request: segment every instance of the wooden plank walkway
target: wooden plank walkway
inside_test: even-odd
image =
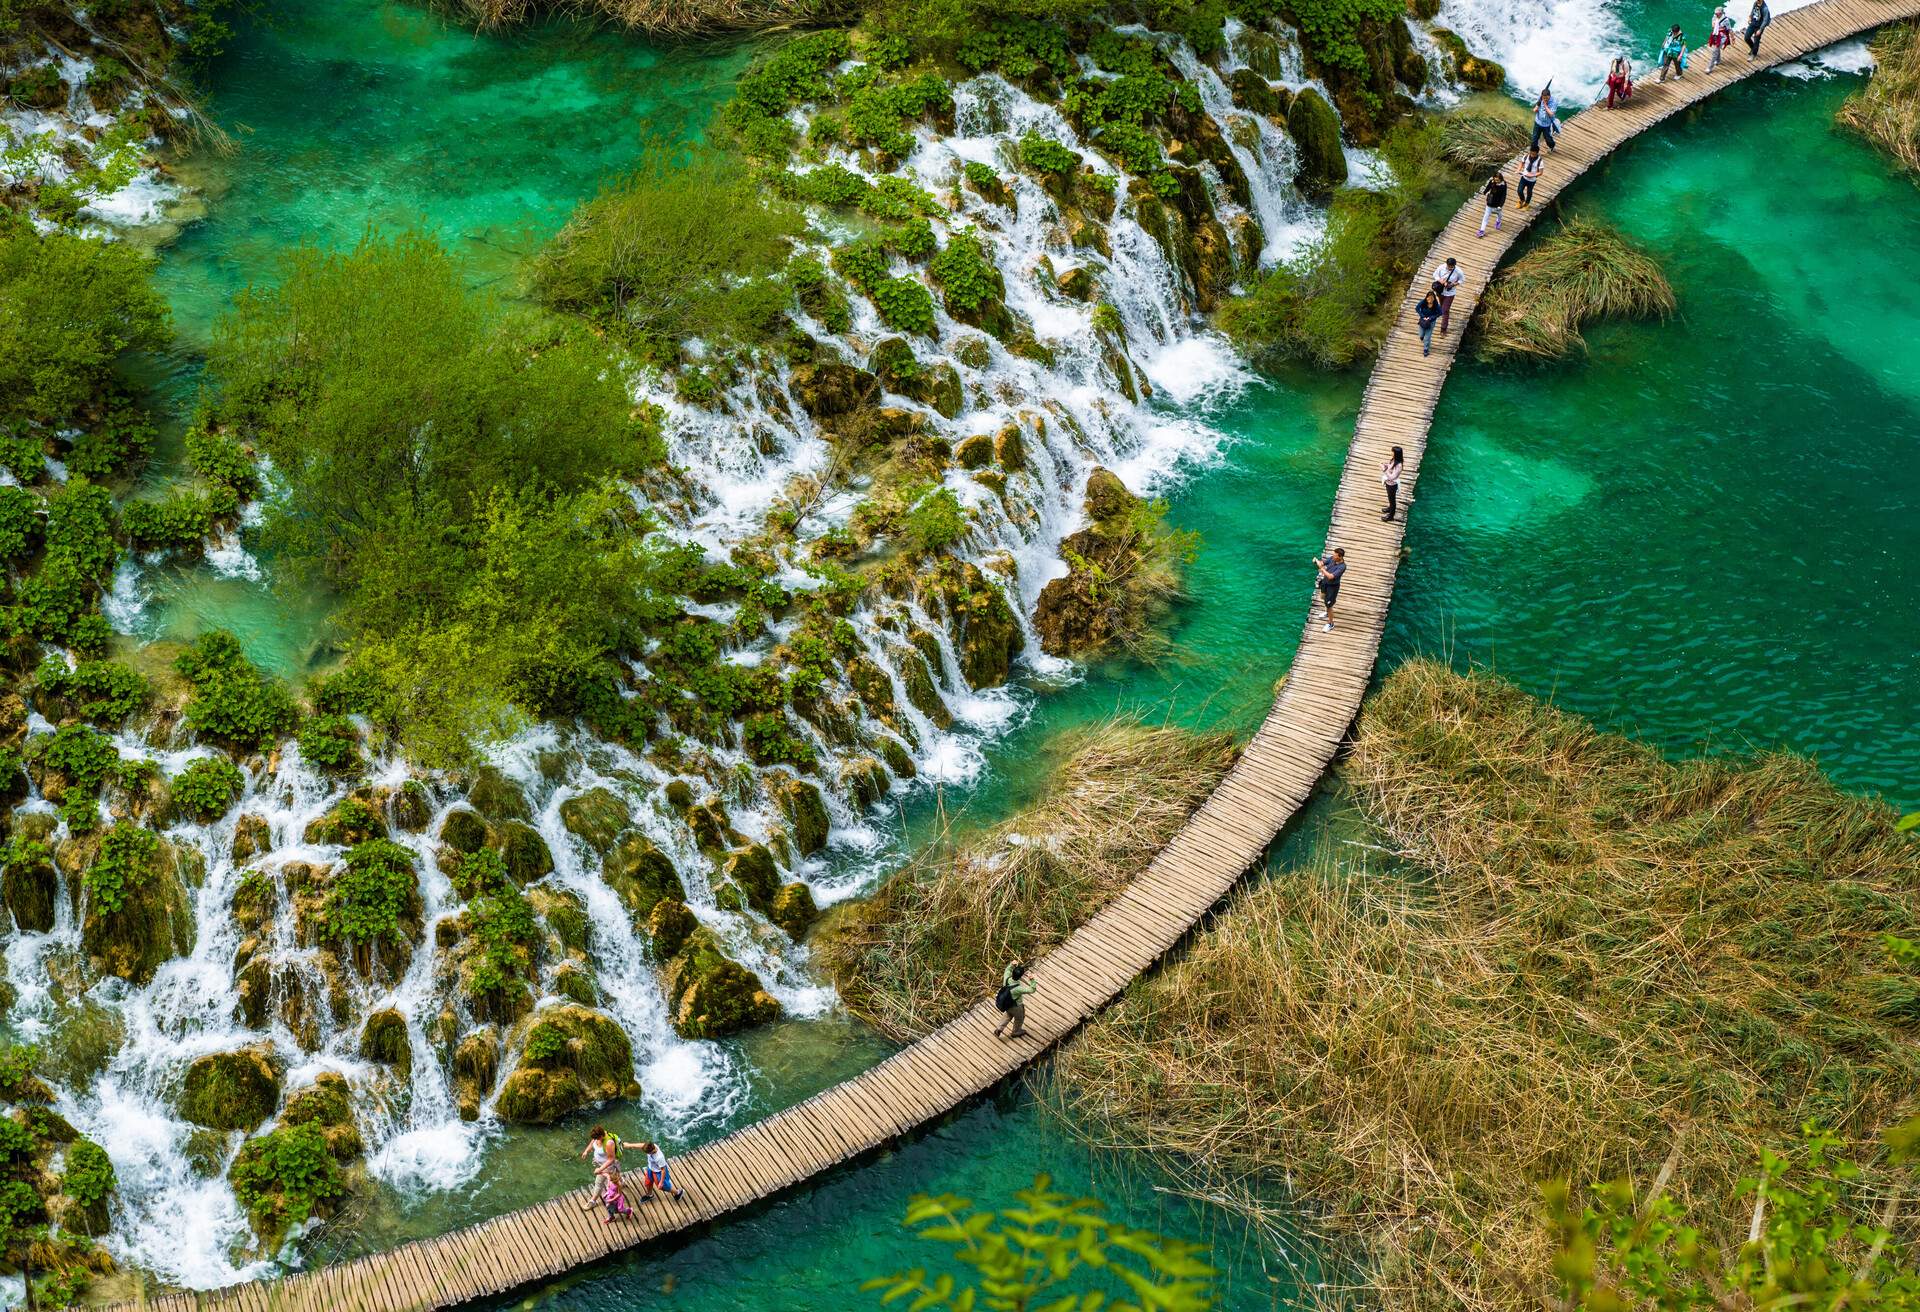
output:
[[[1461,337],[1491,273],[1536,214],[1595,163],[1629,138],[1735,81],[1895,19],[1920,15],[1920,0],[1821,0],[1775,19],[1756,61],[1737,40],[1717,73],[1707,75],[1702,53],[1678,82],[1642,81],[1624,110],[1587,110],[1565,125],[1529,211],[1510,197],[1504,230],[1475,238],[1481,207],[1474,199],[1443,230],[1408,290],[1365,392],[1333,508],[1327,545],[1345,547],[1348,565],[1332,634],[1310,617],[1290,672],[1267,717],[1226,779],[1134,884],[1034,967],[1026,1042],[996,1041],[991,999],[859,1076],[675,1160],[673,1171],[687,1198],[638,1207],[633,1222],[603,1227],[582,1190],[521,1211],[334,1267],[212,1291],[172,1293],[134,1305],[166,1312],[402,1312],[442,1308],[532,1285],[658,1237],[750,1205],[873,1149],[985,1092],[1063,1039],[1150,967],[1233,887],[1305,802],[1354,720],[1371,677],[1395,580],[1405,521],[1383,522],[1379,469],[1394,444],[1405,450],[1400,504],[1411,504],[1431,418]],[[1451,253],[1466,271],[1453,316],[1460,326],[1423,359],[1410,310],[1434,265]],[[1306,593],[1312,573],[1304,554],[1281,586]]]

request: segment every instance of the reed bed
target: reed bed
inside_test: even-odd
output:
[[[1441,154],[1472,177],[1484,178],[1494,170],[1507,167],[1528,145],[1530,130],[1524,122],[1483,114],[1463,114],[1445,118],[1441,140]]]
[[[1882,934],[1912,935],[1920,914],[1920,844],[1895,833],[1889,807],[1838,793],[1809,762],[1782,755],[1674,763],[1496,681],[1416,660],[1397,671],[1365,708],[1346,773],[1375,834],[1269,878],[1236,898],[1177,964],[1140,982],[1061,1053],[1049,1097],[1093,1141],[1188,1159],[1202,1178],[1254,1196],[1283,1177],[1335,1236],[1351,1237],[1363,1260],[1362,1303],[1387,1309],[1537,1309],[1552,1293],[1553,1239],[1537,1204],[1542,1180],[1650,1179],[1672,1153],[1671,1190],[1717,1244],[1744,1238],[1752,1203],[1733,1194],[1738,1177],[1807,1118],[1838,1128],[1861,1147],[1920,1093],[1920,977],[1891,961]]]
[[[1231,735],[1146,725],[1128,716],[1071,735],[1049,789],[1037,803],[992,828],[957,837],[949,830],[888,879],[875,896],[835,917],[815,940],[816,959],[825,962],[848,1009],[897,1039],[922,1035],[995,991],[1010,959],[1031,960],[1066,937],[1144,869],[1229,769],[1238,751]]]
[[[1920,180],[1920,21],[1912,20],[1884,26],[1869,44],[1877,65],[1865,89],[1847,98],[1836,114],[1837,123],[1863,137],[1897,161],[1899,165]]]
[[[1602,317],[1665,318],[1677,308],[1673,290],[1657,263],[1613,228],[1577,216],[1565,220],[1558,230],[1494,280],[1483,299],[1478,350],[1481,359],[1512,357],[1554,359],[1587,347],[1579,330],[1583,324]]]
[[[512,26],[544,14],[560,12],[614,23],[624,28],[666,37],[687,37],[726,32],[770,30],[820,20],[845,8],[828,0],[438,0],[443,7],[484,29]]]

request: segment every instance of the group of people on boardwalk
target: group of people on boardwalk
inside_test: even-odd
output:
[[[1658,80],[1662,82],[1684,77],[1689,57],[1689,49],[1681,24],[1673,24],[1658,51]],[[1716,7],[1710,20],[1706,45],[1709,73],[1717,70],[1736,30],[1736,21],[1723,4]],[[1606,107],[1613,110],[1632,95],[1631,65],[1625,57],[1615,57],[1606,79],[1607,92]],[[1763,34],[1773,20],[1767,0],[1752,0],[1746,24],[1741,33],[1752,57],[1759,55]]]
[[[625,1149],[645,1155],[639,1202],[650,1203],[658,1192],[676,1199],[683,1198],[683,1191],[674,1185],[667,1159],[658,1144],[652,1141],[625,1141],[602,1126],[594,1126],[580,1155],[582,1159],[591,1158],[594,1178],[594,1204],[605,1209],[602,1225],[632,1216],[632,1202],[628,1196],[627,1178],[621,1167],[619,1154]]]

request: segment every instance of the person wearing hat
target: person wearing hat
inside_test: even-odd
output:
[[[1323,599],[1325,615],[1324,632],[1333,632],[1333,615],[1341,579],[1346,569],[1343,548],[1336,547],[1325,557],[1316,556],[1313,560],[1318,572],[1317,579],[1318,587]]]

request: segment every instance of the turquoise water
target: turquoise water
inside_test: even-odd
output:
[[[1461,365],[1437,417],[1385,663],[1415,651],[1492,664],[1527,687],[1681,752],[1700,745],[1781,744],[1814,753],[1846,784],[1920,801],[1920,740],[1911,715],[1920,629],[1919,493],[1899,463],[1919,432],[1910,271],[1920,265],[1920,192],[1826,124],[1851,80],[1806,85],[1769,77],[1665,128],[1590,180],[1575,195],[1653,248],[1680,288],[1681,313],[1672,323],[1597,329],[1591,360],[1531,373]],[[506,37],[475,37],[412,8],[323,0],[246,32],[215,74],[214,112],[235,131],[239,153],[195,166],[210,212],[165,253],[162,278],[191,351],[234,291],[300,241],[347,245],[370,226],[429,226],[469,260],[476,282],[509,286],[515,262],[653,137],[695,133],[746,54],[741,48],[667,51],[560,22]],[[1120,711],[1248,731],[1288,665],[1364,377],[1288,374],[1250,388],[1210,417],[1238,441],[1174,495],[1173,520],[1204,535],[1187,602],[1169,620],[1174,656],[1158,668],[1099,664],[1068,688],[1039,697],[1025,723],[994,748],[983,784],[949,800],[990,818],[1033,792],[1058,731]],[[931,1188],[1000,1199],[1040,1169],[1111,1200],[1128,1221],[1212,1238],[1230,1274],[1232,1307],[1272,1306],[1293,1296],[1298,1276],[1264,1269],[1253,1237],[1172,1195],[1174,1164],[1124,1165],[1079,1149],[1022,1096],[975,1108],[891,1154],[674,1247],[548,1293],[562,1308],[621,1308],[664,1292],[702,1308],[845,1308],[860,1277],[925,1260],[895,1224],[908,1193]],[[418,1201],[385,1196],[338,1251],[381,1246],[550,1195],[572,1177],[578,1127],[521,1137],[467,1189]],[[317,658],[319,614],[201,566],[152,580],[164,631],[181,637],[210,622],[238,626],[269,665],[294,674]],[[885,1047],[851,1026],[789,1024],[743,1041],[757,1083],[732,1115],[699,1128],[707,1138],[872,1062]],[[194,385],[191,353],[169,362],[180,393]]]

